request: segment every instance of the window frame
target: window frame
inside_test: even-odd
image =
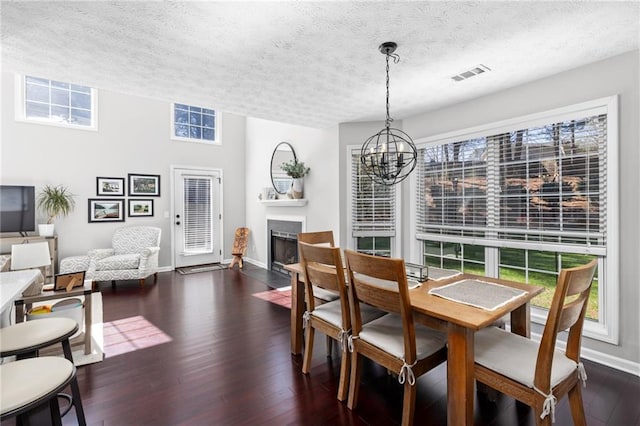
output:
[[[91,125],[81,125],[70,123],[52,121],[48,118],[27,117],[26,112],[26,78],[29,77],[69,84],[79,86],[79,84],[69,82],[65,82],[44,77],[29,76],[25,74],[15,74],[15,82],[14,86],[15,90],[15,120],[19,122],[43,125],[65,128],[92,131],[98,131],[98,91],[95,87],[90,87],[91,99]]]
[[[222,118],[222,114],[218,109],[199,106],[188,103],[176,102],[172,102],[170,109],[170,139],[176,141],[198,143],[208,145],[222,145],[221,136]],[[178,104],[205,109],[213,110],[215,114],[214,119],[214,139],[213,141],[201,138],[199,139],[187,137],[175,136],[175,105]]]
[[[352,220],[353,210],[353,186],[352,181],[353,177],[352,168],[352,161],[354,154],[359,156],[361,151],[361,145],[348,145],[346,148],[347,157],[346,166],[347,197],[347,248],[354,250],[357,248],[357,237],[379,237],[384,236],[375,231],[367,232],[364,231],[362,235],[354,236],[354,228]],[[402,192],[399,185],[394,185],[395,191],[395,200],[394,217],[395,228],[391,237],[390,245],[391,253],[391,257],[398,257],[402,252],[402,248],[400,234],[402,227]]]
[[[606,184],[602,188],[606,195],[606,213],[609,219],[606,225],[607,242],[605,248],[590,250],[587,246],[583,252],[590,254],[599,254],[598,269],[599,273],[598,304],[599,316],[598,321],[585,321],[583,334],[587,337],[617,345],[619,341],[619,220],[619,188],[618,177],[619,127],[618,94],[606,97],[540,112],[415,140],[418,149],[448,143],[508,132],[515,129],[564,121],[582,113],[589,114],[593,111],[600,111],[607,114],[606,157],[607,170],[606,175]],[[421,259],[423,255],[423,239],[419,237],[417,230],[418,214],[415,207],[417,202],[418,176],[416,172],[410,178],[410,212],[409,235],[414,236],[414,241],[409,248],[411,259]],[[490,240],[485,246],[485,273],[489,276],[498,276],[499,262],[499,247],[518,247],[516,243],[498,240]],[[478,239],[473,237],[430,235],[436,241],[443,241],[476,244]],[[532,306],[531,318],[534,323],[545,324],[547,316],[547,310]]]

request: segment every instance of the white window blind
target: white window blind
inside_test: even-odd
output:
[[[185,253],[195,254],[196,253],[211,253],[213,250],[212,227],[213,229],[212,214],[212,177],[204,176],[184,177],[184,245]]]
[[[395,218],[396,200],[395,186],[387,186],[375,183],[370,177],[365,174],[360,159],[360,150],[353,150],[351,155],[352,189],[352,229],[354,237],[367,236],[395,236],[396,216]]]
[[[417,234],[434,234],[464,237],[480,237],[486,245],[505,246],[499,241],[510,241],[510,246],[546,245],[581,247],[583,251],[603,252],[606,245],[606,172],[607,114],[596,114],[568,120],[521,128],[467,140],[446,143],[422,148],[419,153],[417,196]]]

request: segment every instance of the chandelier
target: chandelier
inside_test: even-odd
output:
[[[402,181],[414,170],[417,160],[417,150],[410,136],[401,130],[391,127],[392,119],[389,113],[389,58],[393,59],[394,63],[398,63],[400,58],[395,52],[398,45],[394,42],[385,42],[379,46],[380,52],[386,56],[386,115],[385,128],[365,141],[361,149],[361,155],[360,159],[365,172],[374,182],[389,186],[393,185]]]

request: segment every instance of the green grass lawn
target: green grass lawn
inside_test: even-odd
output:
[[[545,287],[545,291],[532,300],[532,305],[547,309],[550,307],[555,289],[561,261],[563,269],[587,264],[594,257],[578,254],[562,254],[559,258],[556,253],[551,252],[515,249],[508,249],[502,248],[500,252],[500,277],[511,281],[524,282]],[[464,256],[464,272],[479,275],[484,275],[484,247],[478,246],[464,245],[462,249],[454,244],[445,244],[445,256],[443,260],[443,267],[460,270],[462,258]],[[592,285],[586,313],[587,318],[598,320],[598,283],[596,279]],[[527,280],[525,270],[528,266],[529,271]]]
[[[558,275],[561,268],[569,268],[586,264],[594,257],[578,254],[558,254],[553,252],[516,249],[500,248],[500,278],[523,283],[528,283],[545,287],[545,291],[531,301],[534,306],[548,309],[551,304],[556,285]],[[462,245],[455,243],[442,243],[435,241],[426,241],[424,250],[427,255],[424,260],[425,265],[461,270],[464,258],[464,272],[484,276],[485,272],[485,246]],[[586,314],[587,318],[598,320],[598,281],[594,280],[591,289]],[[374,238],[360,238],[359,249],[368,248],[386,249],[390,252],[390,241],[388,237],[377,238],[374,245]],[[526,273],[528,268],[528,280]]]
[[[545,291],[532,300],[532,305],[548,309],[550,306],[555,290],[557,278],[553,275],[549,274],[533,273],[529,273],[529,283],[545,287]],[[588,318],[598,320],[598,281],[594,279],[590,292],[586,315]],[[525,279],[524,271],[504,268],[501,268],[500,272],[501,278],[524,283]]]

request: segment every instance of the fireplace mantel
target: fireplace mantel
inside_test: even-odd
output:
[[[290,207],[299,207],[307,205],[307,199],[276,199],[274,200],[259,200],[260,203],[267,206]]]

